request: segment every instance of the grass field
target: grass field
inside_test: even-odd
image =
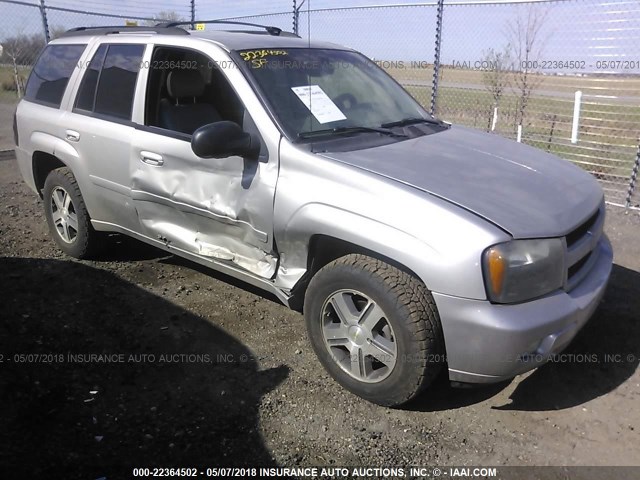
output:
[[[602,183],[609,200],[615,203],[624,203],[634,162],[637,154],[640,130],[640,76],[570,76],[536,75],[533,79],[537,85],[526,108],[522,137],[523,142],[571,160],[596,176]],[[451,122],[490,131],[495,103],[493,97],[483,86],[482,71],[442,68],[436,106],[436,116]],[[434,71],[427,69],[388,69],[389,73],[405,85],[414,97],[428,108],[431,100],[431,82]],[[495,132],[516,139],[518,94],[507,86],[499,104]],[[575,90],[583,91],[580,119],[578,144],[571,143]]]
[[[584,94],[595,95],[638,96],[640,91],[640,75],[609,75],[605,74],[577,76],[576,75],[534,75],[541,84],[541,89],[562,93],[572,94],[577,90],[582,90]],[[443,66],[440,71],[440,80],[448,83],[483,85],[483,70],[459,68],[454,68],[450,66]],[[433,75],[433,69],[428,67],[424,68],[386,68],[387,72],[402,83],[407,83],[417,79],[431,80]]]

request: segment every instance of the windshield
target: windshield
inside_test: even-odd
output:
[[[393,132],[387,128],[422,122],[433,123],[434,119],[401,87],[371,60],[356,52],[328,49],[295,48],[272,50],[247,50],[238,52],[242,61],[260,88],[277,120],[288,136],[294,140],[349,134],[387,134],[400,138],[407,136]]]

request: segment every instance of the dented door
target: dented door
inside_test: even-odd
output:
[[[158,239],[175,248],[220,261],[229,262],[264,278],[273,278],[276,266],[273,239],[273,207],[277,174],[277,153],[265,148],[259,160],[249,160],[236,156],[220,159],[201,159],[192,152],[188,137],[180,138],[141,129],[134,135],[130,160],[131,193],[143,234]]]

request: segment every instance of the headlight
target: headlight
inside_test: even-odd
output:
[[[558,238],[550,239],[516,240],[492,246],[485,250],[483,257],[483,267],[486,289],[490,300],[497,303],[516,303],[539,297],[559,288],[563,285],[565,268],[564,263],[564,246],[562,240]]]

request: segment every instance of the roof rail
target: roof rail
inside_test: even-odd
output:
[[[98,26],[94,27],[78,27],[70,29],[57,38],[86,35],[101,35],[127,33],[158,33],[168,35],[190,35],[187,30],[180,28],[175,28],[164,26],[151,26],[147,27],[143,26]]]
[[[192,29],[195,24],[228,24],[235,25],[248,26],[260,28],[265,29],[270,35],[275,36],[279,36],[283,31],[279,27],[262,25],[260,24],[251,23],[234,21],[220,20],[201,20],[197,21],[196,20],[192,21],[182,21],[174,22],[160,23],[155,26],[159,28],[162,27],[168,28],[175,27],[182,25],[192,25]]]

